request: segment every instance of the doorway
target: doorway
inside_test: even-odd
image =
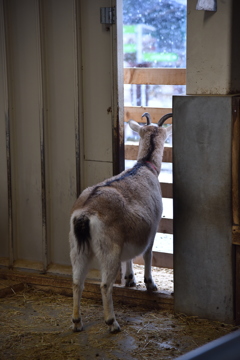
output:
[[[124,64],[124,110],[125,132],[125,169],[132,167],[136,161],[138,150],[138,136],[127,126],[127,121],[131,118],[140,123],[145,122],[140,116],[145,112],[149,112],[155,124],[163,115],[172,111],[172,95],[186,95],[186,8],[187,2],[183,0],[175,1],[170,0],[145,2],[132,0],[123,0],[123,42]],[[173,181],[172,170],[172,137],[166,141],[161,172],[159,177],[163,198],[163,214],[155,240],[153,248],[153,270],[156,280],[159,276],[159,289],[173,291],[173,196],[172,185]],[[139,256],[135,261],[135,271],[141,285],[144,260]],[[161,283],[161,278],[166,279],[166,282]]]

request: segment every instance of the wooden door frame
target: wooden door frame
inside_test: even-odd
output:
[[[236,324],[240,324],[240,203],[239,199],[240,193],[239,183],[240,179],[239,173],[240,169],[240,97],[236,96],[238,97],[233,97],[232,112],[232,219],[233,223],[232,232],[233,254],[235,257],[235,270],[234,268],[235,276],[235,314]]]

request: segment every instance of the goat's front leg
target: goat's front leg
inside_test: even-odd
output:
[[[151,247],[147,249],[143,256],[145,264],[144,279],[145,284],[148,291],[156,291],[158,290],[156,285],[153,280],[152,275],[151,269],[152,263],[152,247]]]
[[[101,266],[102,276],[101,290],[104,312],[104,316],[105,322],[109,327],[110,333],[115,333],[120,331],[120,327],[115,317],[112,297],[113,285],[116,279],[118,271],[120,267],[120,261],[117,259],[111,259],[109,262],[109,258],[111,258],[111,254],[109,254],[108,261],[102,262]]]
[[[130,261],[126,261],[126,265],[125,280],[125,286],[128,287],[135,287],[136,285],[136,281],[133,269],[133,264],[132,260],[128,260]]]

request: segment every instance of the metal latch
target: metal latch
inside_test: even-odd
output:
[[[100,20],[101,24],[115,24],[116,20],[116,18],[115,7],[101,7],[100,10]]]

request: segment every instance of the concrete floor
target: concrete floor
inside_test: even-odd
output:
[[[233,326],[182,315],[174,315],[172,311],[148,309],[133,305],[123,305],[119,302],[115,303],[116,316],[122,329],[120,333],[113,335],[109,333],[103,319],[103,311],[101,302],[87,299],[83,299],[82,306],[84,329],[81,333],[73,333],[71,327],[72,298],[54,293],[48,287],[40,288],[25,286],[21,289],[13,290],[11,295],[0,298],[0,360],[23,360],[27,359],[48,360],[72,360],[89,360],[93,359],[110,360],[118,360],[173,359],[195,348],[230,332],[235,329]]]

